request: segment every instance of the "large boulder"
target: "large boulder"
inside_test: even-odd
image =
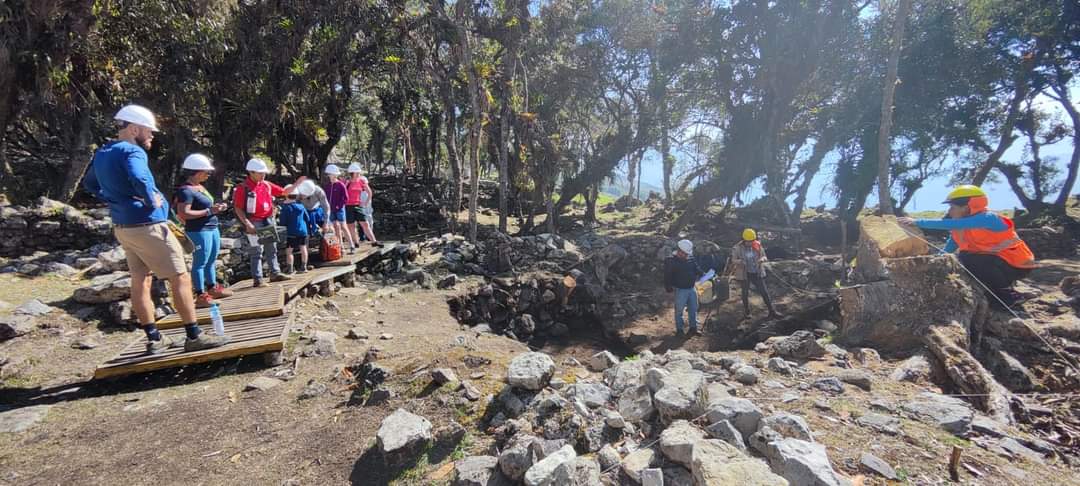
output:
[[[376,434],[378,446],[383,453],[389,456],[409,453],[432,440],[432,424],[425,418],[399,408],[383,420]]]
[[[622,459],[621,465],[622,471],[636,483],[641,483],[641,474],[643,470],[658,465],[661,460],[659,456],[653,449],[643,448],[632,452]]]
[[[907,228],[900,225],[894,216],[868,216],[860,219],[860,236],[856,253],[856,275],[865,281],[878,280],[887,276],[888,274],[881,262],[881,258],[893,258],[926,255],[929,251],[929,247],[919,229],[914,227]]]
[[[825,347],[818,342],[812,332],[804,330],[799,330],[790,335],[777,340],[773,342],[772,347],[774,355],[792,359],[802,360],[819,358],[825,356],[826,352]]]
[[[626,391],[620,397],[618,403],[618,411],[627,421],[636,422],[646,421],[652,418],[656,411],[648,386],[642,385],[636,388]]]
[[[596,460],[584,457],[576,457],[557,466],[555,470],[552,484],[562,486],[593,486],[601,483],[600,476],[601,471],[600,466]]]
[[[126,272],[115,272],[110,274],[102,275],[94,278],[89,285],[75,290],[73,297],[76,302],[87,304],[104,304],[124,300],[130,298],[131,292],[131,278]]]
[[[112,272],[129,271],[126,257],[126,253],[123,247],[118,246],[114,249],[102,252],[97,255],[98,262],[105,271]]]
[[[22,315],[12,315],[10,316],[0,316],[0,341],[4,341],[10,339],[27,334],[34,328],[34,322],[32,316]]]
[[[748,456],[729,444],[718,440],[702,440],[693,450],[691,462],[691,468],[695,486],[726,486],[730,485],[763,486],[788,486],[788,481],[770,471],[768,466],[759,460]]]
[[[664,380],[664,386],[653,396],[653,402],[662,419],[668,423],[678,419],[692,419],[704,413],[708,403],[707,382],[703,373],[697,370],[674,372]]]
[[[539,440],[536,437],[525,434],[517,434],[503,450],[498,458],[498,464],[501,471],[506,477],[514,481],[520,481],[526,472],[533,465],[533,454],[531,450],[531,445]]]
[[[510,385],[516,387],[528,390],[540,390],[546,386],[555,372],[555,363],[547,354],[536,352],[527,352],[514,358],[509,365],[507,378]]]
[[[938,255],[884,260],[883,264],[889,275],[889,279],[843,288],[839,294],[840,320],[837,338],[845,344],[855,346],[868,346],[888,354],[901,354],[923,347],[925,337],[933,326],[947,325],[952,321],[968,323],[985,311],[985,298],[964,277],[965,272],[953,255]]]
[[[635,388],[641,385],[645,374],[645,370],[643,364],[638,360],[620,363],[605,370],[604,375],[604,381],[616,394],[620,394],[624,391],[630,389]]]
[[[945,430],[958,435],[965,435],[970,429],[974,415],[970,406],[965,402],[957,398],[930,392],[921,392],[918,397],[901,403],[900,408],[904,411],[915,416],[916,418],[936,424]]]
[[[789,482],[791,486],[843,486],[850,485],[849,481],[836,473],[830,463],[824,445],[791,438],[770,442],[768,459],[773,470]]]
[[[509,482],[502,477],[497,470],[497,458],[490,456],[469,456],[455,462],[455,473],[452,486],[498,486],[509,485]]]

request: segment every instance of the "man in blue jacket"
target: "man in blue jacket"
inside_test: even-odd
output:
[[[675,324],[677,337],[683,335],[684,322],[683,311],[687,310],[689,317],[689,334],[698,334],[697,318],[698,300],[695,285],[698,279],[705,274],[701,269],[693,257],[693,245],[691,241],[683,239],[677,243],[677,249],[674,254],[665,260],[664,271],[664,282],[666,290],[675,294]]]
[[[133,310],[148,339],[147,352],[154,355],[179,344],[160,334],[154,323],[154,308],[151,298],[152,274],[169,281],[174,305],[185,326],[187,338],[183,345],[186,352],[223,346],[229,342],[227,337],[204,334],[198,326],[190,279],[181,245],[166,224],[169,208],[166,199],[156,186],[154,178],[149,169],[147,153],[157,129],[155,117],[147,108],[128,104],[115,115],[118,128],[117,140],[107,143],[96,152],[83,182],[87,191],[108,204],[116,238],[125,250],[132,283],[131,294]]]

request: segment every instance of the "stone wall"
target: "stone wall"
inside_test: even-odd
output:
[[[60,202],[41,197],[30,207],[14,205],[0,205],[0,256],[11,257],[30,255],[37,251],[53,252],[84,249],[100,243],[107,243],[113,240],[111,225],[107,210],[103,208],[90,210],[85,212]]]

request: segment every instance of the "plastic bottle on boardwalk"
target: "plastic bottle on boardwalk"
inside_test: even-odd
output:
[[[219,336],[225,336],[224,323],[218,303],[212,303],[210,307],[210,315],[214,332]]]

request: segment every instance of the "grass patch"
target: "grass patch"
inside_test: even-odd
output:
[[[451,453],[449,457],[450,461],[457,461],[462,459],[468,455],[468,451],[474,443],[474,439],[470,433],[466,432],[462,438]]]
[[[971,440],[969,440],[952,435],[947,435],[949,436],[944,437],[943,442],[949,445],[954,446],[958,446],[964,448],[968,448],[972,446]]]
[[[410,485],[421,484],[426,475],[426,471],[430,465],[429,454],[433,446],[429,443],[423,450],[417,459],[416,464],[409,468],[402,471],[395,479],[392,484]]]
[[[631,362],[636,361],[640,359],[640,356],[636,354],[632,354],[627,356],[623,358],[622,362]]]
[[[834,337],[832,334],[827,334],[827,335],[823,337],[818,340],[820,344],[824,345],[831,344],[833,343]]]
[[[898,467],[894,469],[897,476],[897,479],[900,481],[906,482],[908,478],[909,474],[906,470],[901,467]]]

